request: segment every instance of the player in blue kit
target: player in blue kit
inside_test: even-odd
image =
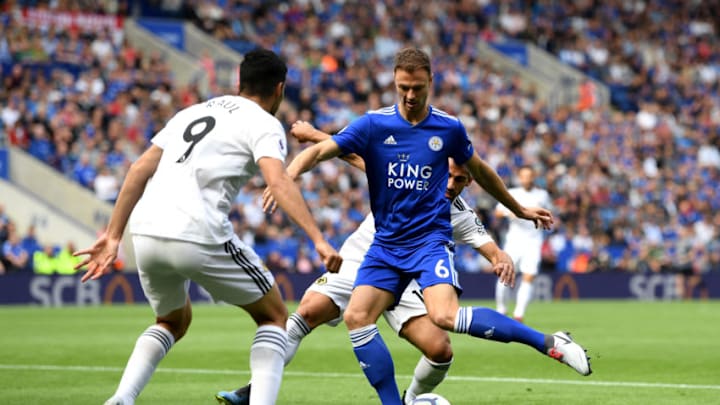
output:
[[[376,232],[374,240],[358,272],[353,292],[344,316],[356,356],[371,385],[375,388],[383,404],[398,405],[402,403],[395,380],[392,359],[375,323],[382,312],[394,306],[410,280],[416,279],[422,289],[429,317],[434,324],[443,329],[496,341],[524,343],[570,366],[583,375],[589,375],[591,371],[585,351],[564,332],[546,335],[487,308],[460,307],[458,297],[461,290],[453,263],[453,247],[450,220],[450,205],[444,195],[448,172],[448,157],[466,167],[476,181],[517,217],[532,221],[547,229],[553,224],[552,214],[545,209],[522,207],[509,193],[499,176],[476,154],[463,126],[458,119],[432,107],[428,100],[432,78],[429,56],[418,49],[408,48],[397,52],[393,77],[400,101],[396,105],[369,112],[352,123],[331,139],[318,143],[299,154],[291,165],[301,174],[320,162],[339,155],[355,153],[364,159]]]

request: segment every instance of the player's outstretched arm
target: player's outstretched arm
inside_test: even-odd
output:
[[[105,233],[89,248],[72,253],[74,256],[89,255],[74,268],[78,270],[86,264],[88,269],[81,279],[84,283],[89,279],[97,279],[111,270],[111,265],[115,261],[124,231],[131,213],[144,191],[148,180],[153,176],[159,163],[163,150],[156,145],[152,145],[132,164],[124,181],[118,197]]]
[[[497,275],[502,283],[511,287],[514,287],[516,275],[513,262],[510,256],[505,252],[494,242],[488,242],[474,249],[491,263],[493,272]]]
[[[318,143],[331,138],[331,135],[319,130],[312,126],[309,122],[298,120],[291,126],[290,133],[293,136],[301,143],[306,142]],[[353,166],[365,172],[365,162],[359,155],[353,153],[339,157]]]
[[[320,142],[304,150],[293,159],[292,162],[288,165],[287,172],[292,179],[296,179],[302,174],[310,170],[316,166],[321,162],[339,156],[342,152],[338,145],[334,140],[330,138]]]
[[[302,228],[313,242],[317,251],[320,255],[328,271],[338,272],[342,259],[334,248],[325,240],[297,186],[287,173],[281,160],[269,157],[263,157],[258,160],[258,164],[270,192],[279,206],[287,213],[290,218]]]
[[[337,144],[328,135],[325,140],[303,151],[295,157],[288,167],[287,172],[291,179],[296,180],[302,174],[316,166],[321,161],[327,160],[340,154],[340,150]],[[273,193],[267,187],[263,193],[263,211],[273,213],[277,207],[277,202]],[[364,170],[364,161],[358,157],[363,164],[361,169]],[[309,128],[314,128],[308,124]]]
[[[465,165],[477,183],[501,203],[507,207],[514,215],[520,218],[533,221],[537,227],[541,227],[545,229],[550,229],[553,223],[553,218],[551,212],[545,209],[539,208],[529,208],[521,206],[509,192],[503,181],[497,173],[484,161],[475,153],[465,164]]]

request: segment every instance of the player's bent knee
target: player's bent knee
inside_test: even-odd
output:
[[[189,316],[187,319],[170,318],[162,317],[156,317],[156,324],[161,326],[168,330],[173,336],[176,342],[180,340],[187,332],[189,328],[191,320]]]
[[[371,317],[369,313],[364,311],[353,311],[347,310],[344,314],[343,319],[347,326],[349,330],[357,329],[371,324],[375,322]]]
[[[453,358],[454,354],[451,346],[448,341],[447,344],[443,344],[438,346],[433,352],[426,356],[427,357],[434,362],[439,363],[446,363],[450,362]]]
[[[327,322],[334,320],[340,316],[340,311],[337,305],[329,298],[322,295],[318,297],[314,296],[307,300],[305,298],[295,312],[302,317],[311,329],[313,329]]]
[[[449,338],[443,339],[435,340],[430,344],[423,348],[423,353],[427,358],[436,363],[446,363],[450,362],[453,358],[453,352],[451,344]]]
[[[456,314],[454,313],[434,312],[436,313],[429,313],[430,320],[438,327],[444,330],[451,331],[454,329],[455,318]]]
[[[192,321],[192,306],[188,298],[184,307],[172,311],[166,315],[160,316],[156,316],[156,324],[161,326],[168,330],[174,337],[176,341],[180,340],[186,333]]]
[[[273,325],[284,328],[288,318],[288,312],[276,284],[270,291],[258,301],[242,306],[251,316],[258,326],[267,325]]]

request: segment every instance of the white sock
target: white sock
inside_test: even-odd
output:
[[[496,310],[501,314],[505,315],[507,312],[507,306],[512,290],[510,287],[505,285],[498,279],[496,286],[495,294],[496,302]]]
[[[135,400],[152,376],[159,362],[163,359],[174,343],[175,340],[172,334],[166,329],[158,325],[152,325],[145,330],[137,340],[133,351],[128,361],[119,384],[116,392],[112,398],[122,399],[125,404],[133,404]]]
[[[526,282],[523,280],[520,285],[518,291],[517,296],[517,300],[513,315],[516,318],[523,318],[528,305],[533,297],[533,282]]]
[[[284,366],[284,357],[287,344],[287,334],[284,329],[276,326],[268,325],[258,327],[251,349],[250,357],[251,379],[252,389],[250,397],[250,405],[272,405],[276,402],[281,383]]]
[[[432,392],[444,379],[453,360],[446,363],[436,363],[423,356],[419,361],[414,371],[413,379],[409,387],[406,392],[405,397],[406,404],[408,404],[420,394]]]
[[[309,334],[312,330],[303,317],[299,313],[294,313],[289,316],[286,326],[287,332],[287,345],[284,360],[285,367],[291,362],[295,355],[303,338]]]

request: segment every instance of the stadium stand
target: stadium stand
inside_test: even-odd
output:
[[[539,171],[540,184],[552,194],[560,223],[547,238],[543,253],[543,270],[565,272],[619,271],[700,273],[720,270],[720,193],[720,158],[717,44],[713,34],[718,27],[717,12],[697,2],[664,1],[628,9],[618,0],[591,9],[576,1],[542,2],[480,2],[402,1],[340,2],[296,2],[228,1],[179,3],[175,10],[144,4],[139,14],[156,17],[164,15],[191,20],[216,39],[241,52],[259,45],[279,51],[289,62],[286,102],[277,116],[286,125],[303,118],[326,132],[335,132],[364,111],[393,102],[391,59],[394,52],[407,43],[420,44],[432,53],[435,70],[433,104],[463,120],[477,150],[510,184],[516,168],[529,163]],[[22,148],[110,201],[127,168],[166,119],[178,108],[208,96],[190,87],[176,87],[161,54],[146,55],[110,30],[81,32],[53,27],[32,29],[20,23],[15,9],[5,6],[0,34],[0,60],[3,70],[1,128],[10,143]],[[612,107],[594,103],[591,95],[576,104],[555,108],[476,52],[479,41],[500,42],[513,39],[531,41],[612,88]],[[259,181],[240,195],[231,215],[238,234],[281,271],[316,271],[320,264],[305,240],[281,213],[263,214],[258,201]],[[341,162],[328,162],[302,180],[304,193],[325,231],[338,246],[368,211],[364,176]],[[464,194],[491,229],[502,230],[489,213],[495,202],[476,186]],[[482,271],[486,264],[462,248],[458,253],[458,267],[465,271]],[[303,146],[291,141],[291,158]],[[231,88],[218,88],[216,92],[236,92]]]

